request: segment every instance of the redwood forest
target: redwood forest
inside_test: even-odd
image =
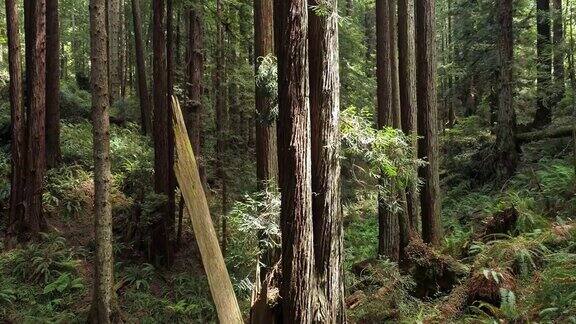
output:
[[[0,323],[233,323],[270,324],[329,323],[576,323],[576,0],[5,0],[0,12]]]

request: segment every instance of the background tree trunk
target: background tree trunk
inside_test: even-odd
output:
[[[337,0],[326,2],[312,0],[308,5],[317,6],[324,2],[328,10],[323,16],[309,9],[309,66],[311,131],[312,181],[312,204],[315,264],[317,287],[319,296],[316,300],[316,312],[322,316],[318,321],[325,323],[344,323],[346,319],[344,301],[343,270],[343,225],[341,200],[340,161],[340,132],[339,128],[340,96],[338,23]]]
[[[108,6],[107,16],[108,18],[108,51],[109,59],[108,57],[109,71],[109,98],[111,105],[120,98],[120,79],[121,75],[120,52],[121,29],[120,24],[120,0],[107,0]]]
[[[549,124],[552,119],[552,112],[549,100],[550,98],[550,93],[552,69],[551,37],[550,14],[550,0],[536,0],[537,8],[536,16],[537,22],[537,85],[538,89],[537,98],[537,109],[533,124],[534,127],[539,128]]]
[[[310,132],[310,116],[308,96],[309,92],[308,69],[308,15],[307,0],[274,0],[275,42],[278,55],[278,88],[279,92],[278,151],[280,189],[282,194],[280,222],[282,235],[282,283],[280,291],[282,298],[282,315],[284,323],[311,323],[313,314],[312,309],[314,282],[314,271],[311,172]]]
[[[392,104],[393,106],[392,67],[391,25],[392,23],[389,8],[389,0],[376,0],[376,23],[377,53],[376,57],[377,65],[377,98],[378,104],[377,111],[378,122],[377,124],[379,130],[393,125],[393,120]],[[398,261],[399,257],[399,228],[398,219],[391,211],[387,203],[386,198],[379,192],[378,204],[379,226],[379,238],[378,253],[389,258],[391,260]],[[383,179],[381,184],[384,185],[385,175],[382,175]]]
[[[107,35],[105,25],[105,14],[106,6],[104,0],[90,0],[91,72],[92,94],[92,114],[94,143],[93,141],[95,198],[94,205],[95,229],[96,248],[95,265],[94,295],[92,302],[90,323],[114,323],[118,320],[114,302],[114,293],[112,231],[112,211],[109,199],[111,180],[110,161],[109,157],[110,151],[109,124],[108,108],[109,104],[108,93],[107,52]]]
[[[272,108],[272,101],[264,95],[263,92],[256,89],[256,108],[258,116],[256,123],[256,151],[257,177],[261,189],[264,189],[264,185],[268,182],[278,177],[278,166],[276,140],[276,120],[270,120],[269,115]],[[255,49],[256,63],[255,65],[257,74],[260,64],[259,59],[274,53],[273,16],[273,0],[254,0]]]
[[[416,87],[416,62],[415,39],[414,0],[398,0],[398,32],[399,54],[399,73],[402,77],[399,78],[400,88],[399,86],[400,97],[402,130],[406,134],[411,136],[412,142],[414,148],[415,156],[417,151],[417,110]],[[420,229],[419,199],[416,185],[412,185],[407,190],[407,212],[409,217],[410,225],[413,229]]]
[[[498,5],[498,15],[500,30],[499,29],[498,47],[500,67],[500,88],[498,101],[499,107],[497,118],[498,122],[496,132],[496,145],[498,161],[499,165],[496,168],[500,178],[504,179],[512,176],[516,169],[519,159],[518,153],[516,147],[515,133],[516,125],[516,117],[513,104],[512,88],[513,84],[513,31],[512,0],[499,0]]]
[[[194,152],[198,160],[200,176],[202,180],[203,186],[206,186],[206,179],[204,162],[201,157],[202,109],[203,89],[202,80],[204,72],[203,34],[201,6],[191,8],[188,12],[188,51],[187,68],[189,105],[187,105],[188,110],[185,115],[188,132],[193,146]]]
[[[46,6],[46,122],[46,163],[49,168],[53,167],[60,163],[61,159],[60,138],[60,36],[58,0],[47,0]]]
[[[227,176],[224,167],[228,125],[227,124],[228,115],[226,104],[226,89],[224,85],[226,76],[225,56],[224,43],[225,32],[223,24],[223,15],[222,0],[217,0],[217,41],[215,75],[214,82],[216,101],[216,124],[217,138],[216,149],[217,159],[216,164],[217,176],[220,180],[221,198],[222,198],[221,207],[221,242],[223,253],[225,256],[227,241],[227,237],[226,220],[225,215],[227,211]]]
[[[563,99],[565,91],[565,76],[564,61],[566,53],[565,47],[563,26],[564,22],[562,10],[562,0],[553,0],[553,23],[552,27],[553,33],[553,43],[554,59],[553,63],[554,75],[554,90],[553,99],[551,105],[553,107],[555,106]]]
[[[142,24],[140,4],[140,0],[131,0],[132,4],[132,9],[134,29],[136,63],[138,90],[140,104],[141,124],[143,133],[148,134],[152,132],[152,109],[148,90],[146,72],[146,67],[142,35]]]
[[[154,117],[155,187],[156,193],[165,195],[168,199],[164,209],[164,216],[151,226],[151,232],[152,238],[149,255],[150,259],[158,263],[171,263],[170,235],[168,228],[169,221],[174,217],[174,188],[171,180],[173,172],[173,158],[170,154],[169,125],[171,118],[167,98],[166,38],[164,25],[165,9],[165,0],[153,0],[153,61],[154,83],[153,91],[154,103]]]
[[[11,110],[11,170],[10,207],[8,219],[8,228],[7,235],[8,239],[15,238],[21,228],[24,221],[25,211],[25,191],[26,177],[25,179],[26,160],[25,113],[22,84],[22,75],[21,52],[19,25],[19,16],[17,6],[15,0],[5,0],[7,28],[10,82],[9,86]]]
[[[43,183],[45,171],[45,143],[46,65],[45,57],[46,53],[45,41],[46,37],[46,4],[45,0],[25,0],[26,61],[27,93],[28,97],[26,138],[27,138],[26,178],[25,219],[20,233],[27,232],[36,237],[47,226],[43,214],[42,203]]]
[[[416,6],[417,81],[418,130],[419,139],[419,157],[426,160],[428,164],[420,169],[420,177],[424,182],[421,193],[422,227],[422,234],[424,242],[436,245],[440,244],[442,235],[440,216],[439,158],[438,147],[438,131],[437,120],[438,116],[436,100],[436,67],[435,44],[435,13],[434,0],[418,0]]]

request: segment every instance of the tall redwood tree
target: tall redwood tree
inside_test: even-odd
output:
[[[278,55],[278,94],[279,104],[278,137],[279,182],[282,195],[280,221],[282,236],[282,284],[279,292],[282,297],[282,315],[284,323],[312,323],[314,291],[314,274],[311,169],[310,134],[310,113],[308,97],[309,91],[308,68],[308,8],[306,0],[274,0],[275,40]]]
[[[316,313],[321,315],[320,321],[326,323],[345,323],[343,275],[343,225],[341,199],[340,162],[340,132],[339,128],[340,98],[339,53],[337,0],[325,1],[312,0],[308,5],[315,6],[324,4],[328,11],[322,14],[309,9],[309,64],[311,135],[312,177],[312,203],[315,267],[315,274],[318,294],[316,306]]]

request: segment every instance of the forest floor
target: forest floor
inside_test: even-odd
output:
[[[396,322],[490,322],[494,320],[513,321],[576,322],[576,184],[570,139],[554,139],[524,145],[522,164],[517,175],[505,183],[494,183],[489,176],[490,167],[481,157],[494,138],[474,117],[443,133],[443,221],[445,236],[440,249],[430,255],[419,255],[417,266],[405,270],[386,260],[375,260],[377,241],[376,195],[372,188],[345,183],[345,273],[348,316],[351,322],[365,323]],[[63,103],[74,107],[77,116],[66,120],[62,129],[63,166],[48,172],[44,202],[52,231],[39,242],[6,252],[0,252],[0,321],[18,323],[83,323],[90,305],[93,269],[91,265],[94,252],[91,206],[93,191],[91,176],[92,160],[91,127],[86,118],[88,95],[76,89],[70,89]],[[174,265],[168,269],[155,267],[146,263],[146,226],[155,215],[158,198],[147,193],[152,170],[152,148],[148,139],[140,135],[137,126],[128,124],[124,127],[112,127],[112,167],[114,182],[113,199],[116,241],[114,245],[116,285],[122,316],[128,322],[148,323],[165,322],[216,322],[215,311],[189,226],[185,227],[183,243],[179,246]],[[257,247],[245,221],[234,212],[229,215],[230,241],[226,259],[244,313],[248,314]],[[239,201],[251,201],[250,193],[255,191],[254,174],[250,150],[238,150],[229,159],[231,197]],[[0,199],[5,214],[8,194],[9,157],[4,148],[0,155],[1,188]],[[212,183],[213,208],[218,211],[218,186]],[[232,208],[236,211],[246,209],[248,205],[239,203]],[[137,228],[129,226],[136,215],[140,221]],[[214,139],[207,137],[207,147],[211,147]],[[0,123],[5,124],[6,116],[0,116]],[[214,156],[209,148],[205,155]]]

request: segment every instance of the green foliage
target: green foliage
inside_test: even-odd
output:
[[[61,118],[67,120],[89,119],[91,114],[91,94],[87,91],[78,89],[77,85],[72,82],[63,82],[61,85],[60,100]]]
[[[155,270],[153,265],[146,263],[141,264],[135,264],[125,267],[123,271],[123,277],[119,281],[118,286],[126,285],[131,286],[136,290],[142,290],[146,291],[148,290],[153,279],[155,274]]]
[[[365,112],[350,107],[341,113],[341,131],[343,151],[344,156],[358,157],[366,163],[367,167],[364,171],[369,177],[375,180],[387,203],[392,209],[399,209],[401,204],[397,199],[396,191],[412,184],[417,184],[419,180],[414,170],[423,165],[423,161],[415,158],[416,154],[411,144],[412,140],[399,130],[388,128],[381,130],[376,130]]]
[[[80,264],[77,253],[68,247],[64,239],[54,235],[43,234],[40,242],[31,244],[21,249],[17,249],[0,254],[0,318],[9,322],[26,323],[34,323],[71,322],[83,317],[82,312],[77,310],[77,302],[83,299],[86,292],[84,280],[79,274],[78,268]]]
[[[44,209],[50,212],[60,212],[65,217],[69,219],[75,216],[82,211],[85,206],[91,201],[92,189],[92,175],[84,170],[81,166],[75,165],[63,165],[62,167],[47,170],[45,185],[45,191],[43,197]]]
[[[270,54],[266,56],[257,58],[259,63],[255,78],[256,82],[256,91],[257,91],[266,98],[269,98],[272,104],[272,107],[266,115],[261,115],[259,111],[257,114],[258,122],[266,124],[269,124],[276,120],[278,113],[278,103],[277,64],[277,59],[274,55]]]
[[[76,258],[74,252],[67,248],[64,238],[48,234],[42,234],[42,244],[31,243],[25,248],[12,252],[9,264],[13,275],[24,281],[47,284],[56,281],[64,273],[70,273],[75,272],[79,262]]]
[[[540,309],[539,316],[543,321],[553,320],[557,322],[574,322],[576,319],[576,254],[564,252],[550,254],[546,259],[546,268],[541,272],[540,277],[541,281],[534,292],[535,300]]]

